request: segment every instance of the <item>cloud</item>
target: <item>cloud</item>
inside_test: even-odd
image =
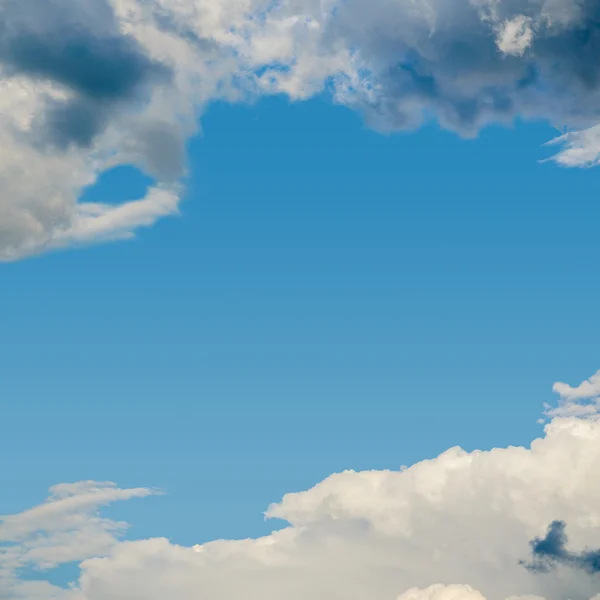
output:
[[[11,260],[68,244],[125,237],[138,227],[178,211],[174,191],[166,202],[165,184],[171,184],[184,172],[180,126],[172,121],[167,124],[148,113],[154,93],[171,82],[171,67],[151,57],[132,34],[126,33],[108,0],[79,0],[68,3],[57,0],[6,0],[0,7],[0,156],[0,259]],[[123,203],[120,207],[80,204],[77,199],[84,187],[93,183],[100,172],[124,161],[126,149],[149,173],[162,179],[144,202]]]
[[[600,370],[596,374],[574,387],[568,384],[561,382],[556,382],[553,386],[553,391],[560,395],[560,400],[558,406],[552,408],[546,405],[546,414],[550,417],[587,416],[593,419],[598,418],[600,411]]]
[[[0,259],[12,260],[78,241],[78,235],[65,235],[89,208],[80,206],[81,189],[95,181],[100,173],[119,164],[134,164],[155,178],[157,188],[175,185],[186,172],[185,141],[196,132],[204,108],[214,100],[241,101],[282,93],[298,101],[328,90],[334,101],[359,111],[370,126],[387,131],[415,129],[431,118],[461,135],[472,136],[490,123],[509,123],[517,118],[548,121],[566,133],[555,140],[559,147],[555,160],[566,167],[597,164],[600,111],[600,67],[596,58],[600,49],[600,0],[374,0],[366,4],[363,0],[178,0],[4,0],[0,12]],[[88,236],[87,242],[118,238],[119,227],[111,236],[98,224],[99,237]]]
[[[42,141],[62,148],[72,143],[88,147],[110,118],[110,113],[120,101],[130,99],[140,87],[154,79],[169,74],[166,66],[149,58],[133,37],[120,32],[112,11],[105,0],[78,0],[73,3],[31,0],[6,0],[0,9],[0,60],[6,77],[26,76],[33,80],[49,81],[67,92],[66,98],[52,100],[40,116],[34,133],[42,135]]]
[[[50,489],[50,495],[46,502],[19,514],[0,517],[0,598],[36,598],[45,599],[62,597],[64,591],[46,582],[19,581],[18,576],[22,568],[31,568],[40,570],[53,568],[59,565],[110,552],[117,542],[117,536],[123,532],[127,526],[101,517],[98,513],[99,508],[115,502],[148,496],[157,492],[146,488],[120,489],[113,484],[87,481],[73,484],[59,484]]]
[[[96,203],[79,204],[78,211],[68,229],[62,234],[58,233],[52,242],[58,246],[87,242],[91,240],[131,237],[136,228],[153,224],[158,218],[175,213],[179,202],[179,197],[175,190],[152,188],[144,199],[129,202],[121,205],[113,206]]]
[[[337,473],[304,492],[289,494],[268,509],[266,517],[283,521],[281,527],[262,539],[219,540],[189,548],[162,538],[123,541],[124,525],[102,517],[98,508],[112,502],[151,495],[151,489],[119,489],[114,485],[89,482],[53,487],[49,501],[20,514],[5,517],[0,527],[0,599],[26,598],[68,600],[195,600],[199,598],[263,600],[331,600],[352,598],[358,600],[565,600],[586,600],[597,593],[597,580],[570,569],[554,569],[543,575],[521,566],[531,547],[535,555],[590,570],[590,554],[567,551],[561,525],[553,525],[547,536],[547,523],[568,523],[573,547],[594,547],[600,539],[600,483],[596,475],[600,457],[600,421],[589,416],[555,417],[530,447],[512,447],[470,452],[454,447],[437,457],[400,470]],[[20,575],[28,568],[43,569],[77,560],[81,575],[72,586],[64,589]]]
[[[512,19],[505,22],[501,27],[496,41],[499,49],[506,54],[513,55],[522,56],[532,43],[534,34],[531,27],[530,20],[522,15],[518,15]]]
[[[600,371],[599,371],[588,379],[577,386],[573,387],[567,384],[560,382],[554,383],[553,390],[558,393],[563,399],[574,400],[594,398],[600,396]]]
[[[596,125],[587,129],[567,133],[556,138],[550,141],[547,145],[562,145],[562,150],[553,158],[557,163],[566,167],[590,167],[597,166],[600,162],[600,125]]]
[[[412,588],[399,595],[397,600],[485,600],[485,597],[478,591],[467,585],[447,585],[435,584],[424,589],[416,588]]]
[[[531,543],[533,562],[524,564],[529,569],[536,572],[547,572],[554,568],[557,564],[561,564],[584,571],[591,574],[600,573],[600,549],[591,550],[587,549],[578,553],[570,551],[566,548],[568,540],[566,533],[566,524],[562,521],[554,521],[549,527],[546,536],[542,538],[535,538]]]
[[[100,483],[88,481],[71,484],[61,484],[50,488],[50,496],[45,503],[17,515],[3,517],[0,523],[0,542],[12,542],[21,540],[33,533],[43,530],[49,531],[67,529],[71,523],[82,515],[87,515],[101,506],[120,500],[126,500],[136,497],[142,497],[150,495],[153,491],[143,488],[137,488],[126,490],[121,490],[111,483]]]

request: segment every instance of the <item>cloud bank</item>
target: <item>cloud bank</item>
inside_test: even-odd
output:
[[[516,118],[543,119],[568,132],[555,141],[562,146],[555,159],[567,166],[595,165],[600,154],[600,62],[599,0],[371,0],[219,0],[4,0],[0,7],[0,260],[12,260],[53,248],[132,235],[136,229],[176,212],[182,194],[178,183],[186,171],[185,140],[195,133],[204,107],[213,100],[241,101],[279,93],[299,101],[327,90],[333,101],[357,110],[372,127],[388,131],[412,129],[431,119],[462,135],[471,136],[490,123],[509,123]],[[78,202],[83,188],[95,181],[100,173],[119,164],[134,164],[157,181],[142,204],[115,206],[108,197],[105,204],[89,207]]]
[[[593,575],[598,565],[593,551],[600,543],[600,483],[596,475],[600,457],[600,413],[553,417],[530,447],[510,447],[469,453],[455,447],[436,457],[396,471],[343,472],[333,475],[307,491],[289,494],[268,508],[266,517],[286,522],[280,529],[260,539],[222,540],[187,548],[161,538],[123,542],[124,524],[101,517],[100,508],[110,503],[153,494],[149,489],[120,489],[113,484],[89,482],[55,486],[46,502],[22,513],[5,517],[0,522],[0,599],[5,600],[193,600],[239,600],[306,600],[506,600],[586,600],[598,592],[600,580]],[[40,579],[29,580],[22,574],[33,568],[42,571],[76,560],[82,575],[65,590]],[[556,568],[526,569],[522,563],[530,561],[532,557]],[[569,550],[562,523],[568,524]]]

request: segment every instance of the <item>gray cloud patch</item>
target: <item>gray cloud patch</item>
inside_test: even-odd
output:
[[[546,536],[542,538],[536,538],[530,542],[533,558],[532,562],[521,562],[528,570],[541,573],[548,572],[560,564],[581,570],[591,574],[600,573],[600,549],[587,549],[578,553],[567,550],[568,538],[566,534],[566,524],[562,521],[554,521],[549,527]]]
[[[168,70],[145,55],[135,40],[119,32],[110,8],[104,0],[91,0],[80,2],[21,0],[17,3],[9,0],[0,11],[0,60],[7,75],[25,75],[36,79],[49,81],[70,91],[73,97],[65,102],[50,102],[46,112],[38,121],[41,126],[38,131],[46,141],[60,147],[71,145],[88,146],[107,123],[113,110],[122,102],[134,99],[142,88],[168,76]]]
[[[548,119],[556,125],[580,128],[596,125],[600,114],[600,0],[542,2],[477,0],[472,2],[454,0],[411,3],[399,1],[385,6],[380,2],[374,2],[380,11],[358,0],[348,0],[340,5],[327,34],[331,45],[342,42],[345,46],[357,49],[371,80],[371,94],[368,98],[359,94],[350,100],[376,128],[392,130],[418,127],[423,120],[433,116],[445,127],[470,136],[490,123],[507,122],[518,116],[531,119]]]
[[[123,144],[123,153],[135,163],[141,165],[146,172],[156,178],[166,182],[174,182],[184,174],[186,159],[185,134],[180,128],[173,124],[165,121],[156,120],[150,121],[146,120],[132,125],[132,134]]]
[[[61,102],[50,102],[44,114],[40,116],[35,123],[35,135],[42,140],[48,140],[55,146],[61,149],[66,149],[72,144],[82,147],[90,146],[97,134],[104,129],[109,117],[110,112],[109,107],[102,103],[84,98],[77,98],[71,101]]]
[[[15,71],[36,77],[47,78],[65,86],[80,94],[101,100],[112,100],[125,98],[131,95],[138,85],[152,76],[160,73],[161,69],[144,56],[130,39],[123,37],[98,38],[86,36],[83,32],[66,28],[54,35],[44,36],[27,33],[3,40],[0,49],[3,60]]]

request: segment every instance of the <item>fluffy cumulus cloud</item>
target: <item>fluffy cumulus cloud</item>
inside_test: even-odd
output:
[[[189,600],[203,598],[214,600],[306,600],[556,600],[588,600],[600,589],[598,547],[600,543],[600,482],[596,474],[600,460],[600,413],[554,415],[546,425],[544,435],[527,447],[510,447],[469,453],[455,447],[436,457],[396,471],[343,472],[333,475],[307,491],[289,494],[268,509],[266,516],[286,522],[279,529],[261,539],[221,540],[187,548],[162,538],[123,541],[124,525],[102,517],[99,510],[109,503],[152,494],[152,489],[120,489],[113,484],[88,482],[56,486],[44,504],[0,520],[0,597],[4,600]],[[65,589],[22,575],[32,569],[44,570],[73,561],[80,563],[80,578]],[[572,402],[588,402],[585,397]]]
[[[384,130],[413,129],[429,118],[462,135],[473,135],[490,122],[508,123],[516,117],[547,120],[568,132],[559,138],[558,162],[565,165],[594,165],[599,161],[600,37],[600,0],[277,0],[2,0],[0,14],[0,260],[11,260],[59,247],[133,235],[136,229],[178,212],[182,192],[179,183],[186,171],[185,142],[196,131],[204,106],[214,100],[242,101],[268,94],[285,94],[298,101],[327,90],[333,100],[358,110],[372,127]],[[144,199],[118,206],[108,197],[105,203],[90,205],[80,202],[82,189],[94,183],[101,172],[120,164],[135,165],[156,181]]]

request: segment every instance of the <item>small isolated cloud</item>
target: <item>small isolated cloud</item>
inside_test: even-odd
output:
[[[195,600],[202,597],[212,600],[306,600],[565,600],[587,600],[598,593],[598,580],[589,575],[598,568],[596,548],[600,539],[600,483],[596,475],[600,458],[600,420],[572,415],[556,417],[545,427],[544,435],[527,446],[467,452],[457,447],[405,469],[336,473],[304,492],[289,494],[268,509],[267,516],[285,521],[285,526],[262,538],[241,540],[219,540],[191,547],[178,545],[163,538],[123,541],[125,525],[100,516],[99,509],[109,503],[152,495],[149,489],[120,489],[112,484],[87,482],[54,487],[48,501],[20,514],[4,517],[0,525],[0,599],[5,600]],[[77,560],[81,577],[65,590],[38,579],[30,581],[20,575],[24,569],[45,569]],[[577,569],[524,569],[521,560],[532,550],[535,564],[563,564]],[[564,522],[569,526],[569,546],[585,550],[567,549]]]

